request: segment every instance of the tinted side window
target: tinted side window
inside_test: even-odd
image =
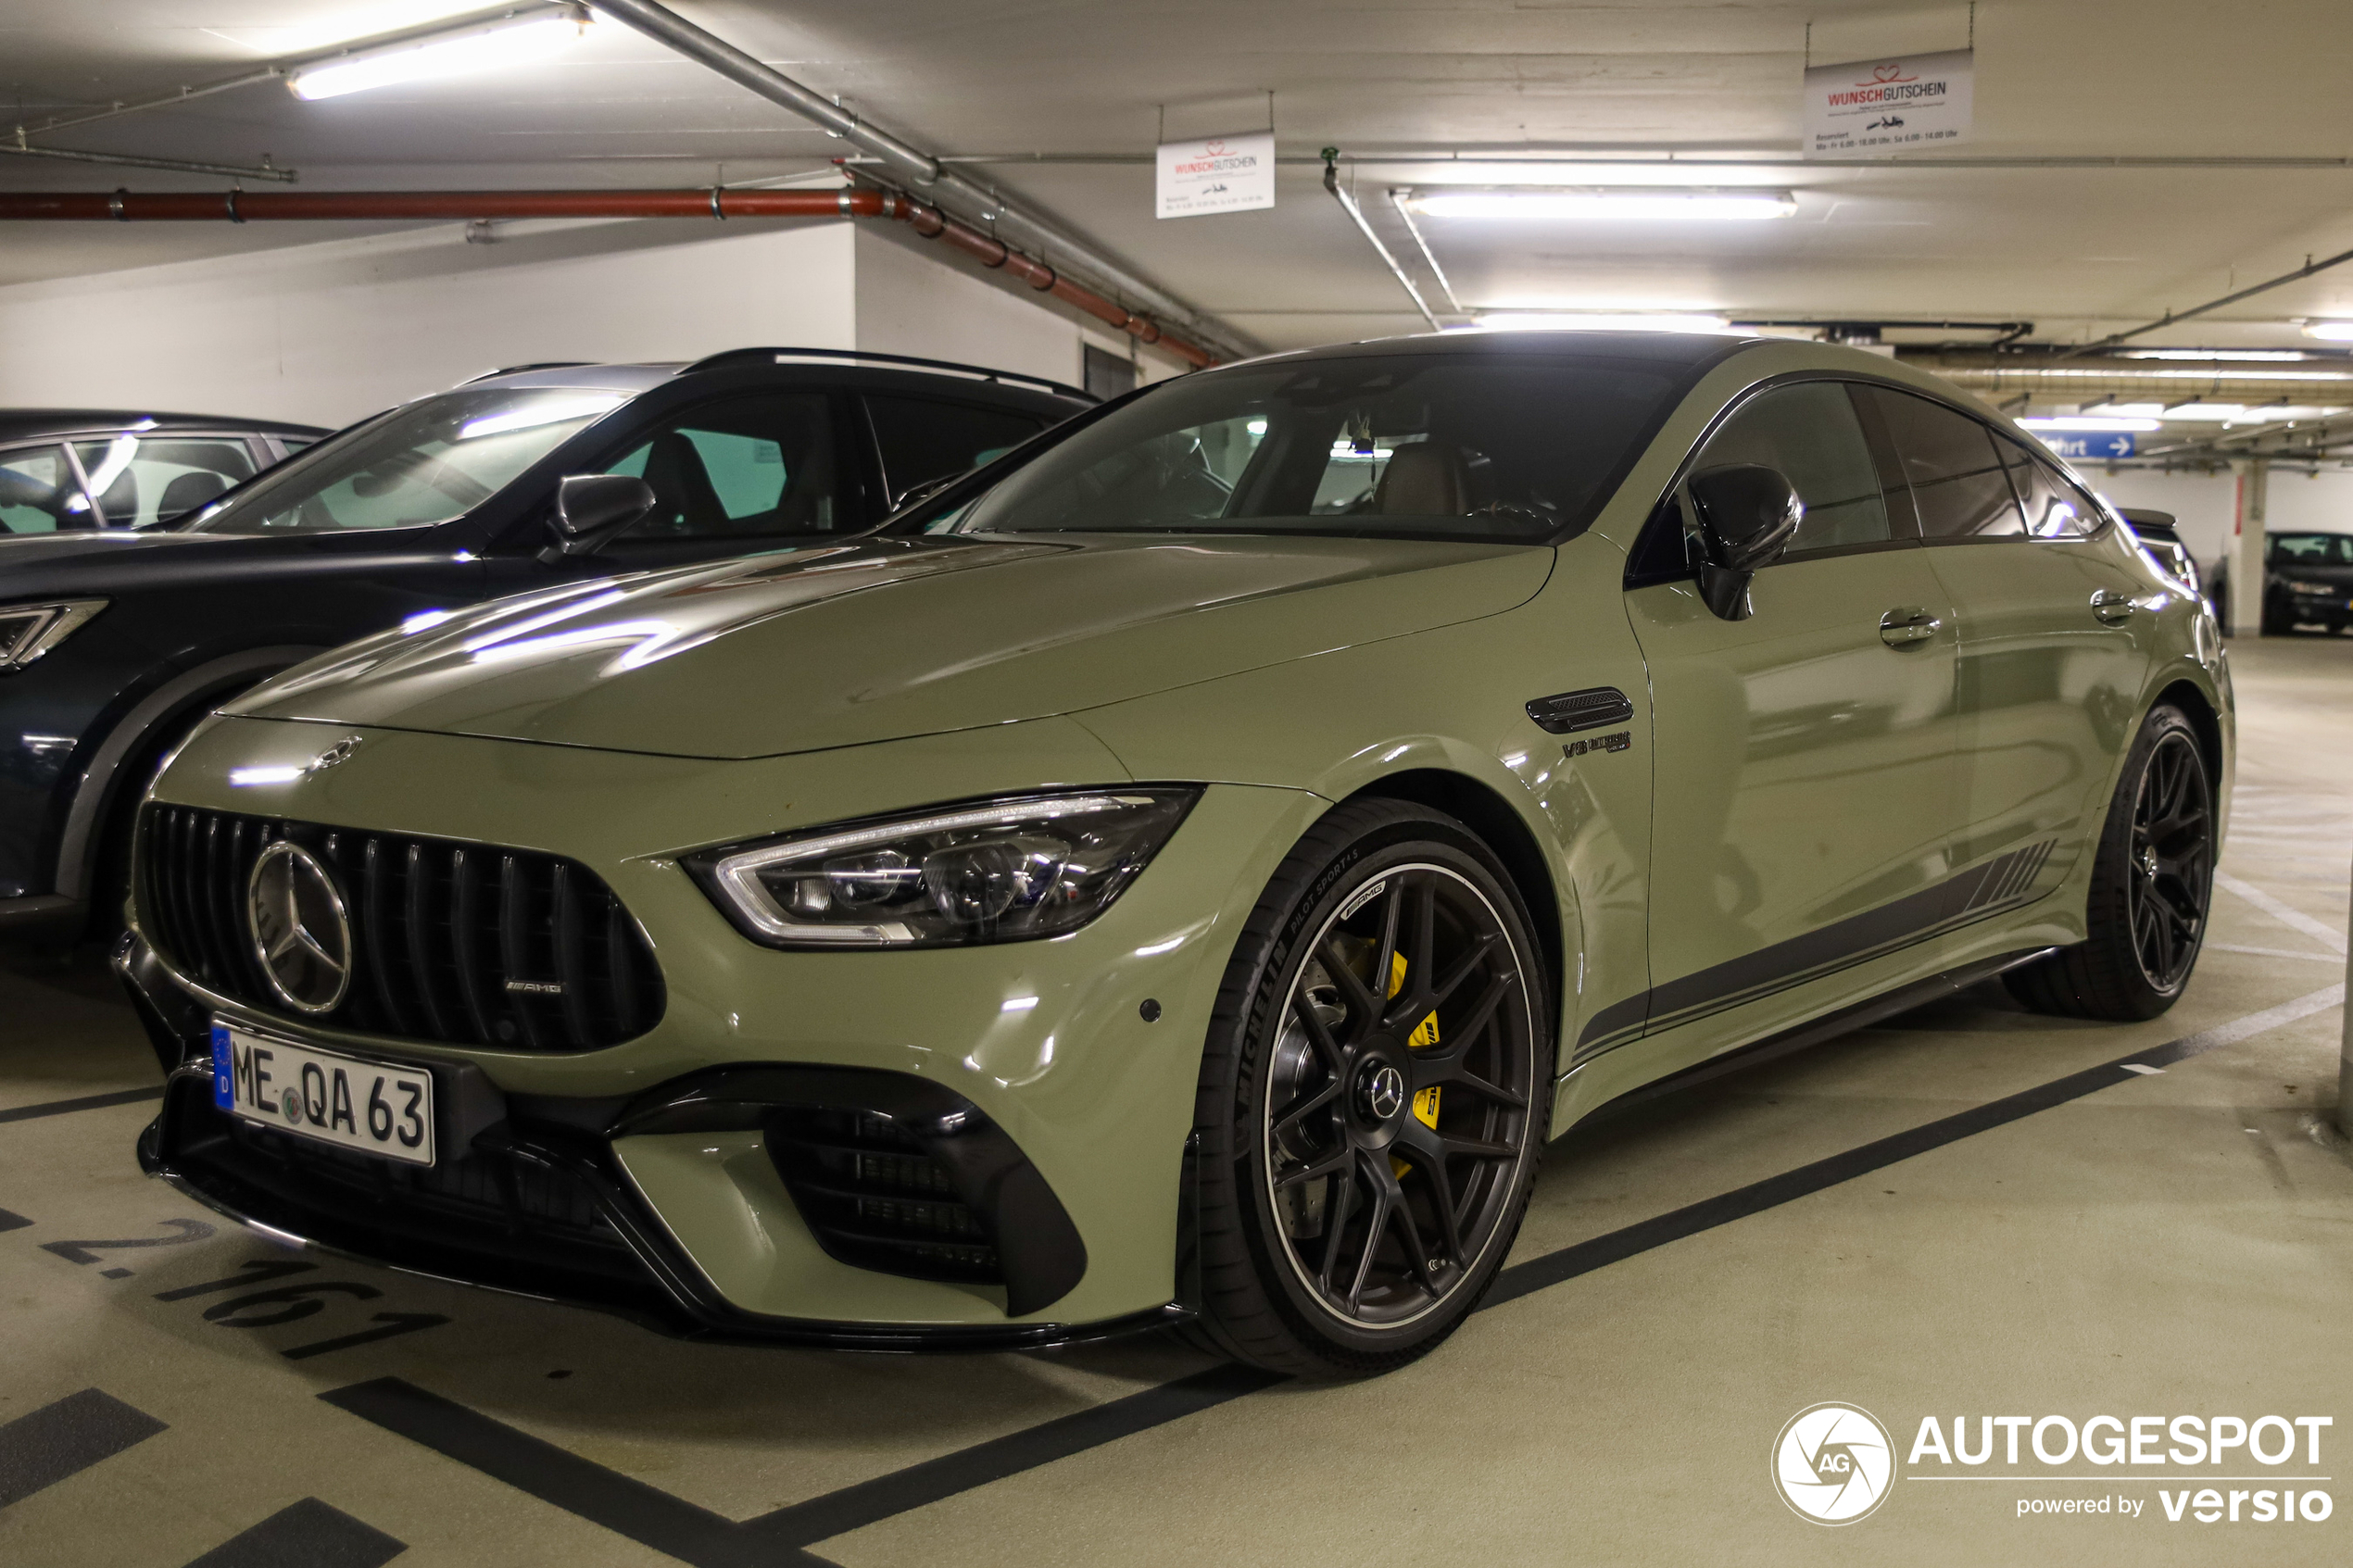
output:
[[[1979,421],[1928,399],[1876,387],[1870,393],[1877,400],[1910,487],[1924,536],[1930,539],[2021,534],[2024,525],[1996,451],[1993,433]]]
[[[95,526],[89,506],[70,473],[62,445],[47,445],[0,452],[0,523],[8,533],[48,533],[65,529],[86,529]]]
[[[607,472],[644,477],[656,492],[657,508],[628,537],[662,538],[824,533],[848,524],[841,507],[831,397],[823,393],[773,393],[718,401],[684,413],[608,468]]]
[[[870,394],[866,398],[890,493],[894,495],[914,485],[962,472],[989,460],[1040,432],[1051,421],[1042,417],[936,399]]]
[[[1693,470],[1737,464],[1761,464],[1779,470],[1790,482],[1805,506],[1805,520],[1787,549],[1790,554],[1890,540],[1891,528],[1875,466],[1844,384],[1813,381],[1772,389],[1744,403],[1705,443]]]
[[[195,511],[256,471],[249,447],[238,438],[145,438],[127,433],[106,442],[77,443],[77,452],[107,526],[145,528]]]
[[[2077,539],[2087,537],[2102,526],[2104,517],[2097,506],[2044,458],[2006,438],[1996,442],[2004,457],[2024,515],[2026,534],[2040,539]]]

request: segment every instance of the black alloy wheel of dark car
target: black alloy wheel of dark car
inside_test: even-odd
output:
[[[2180,709],[2166,704],[2152,710],[2130,751],[2097,847],[2087,910],[2088,940],[2005,975],[2010,994],[2032,1009],[2051,1014],[2123,1022],[2153,1018],[2170,1008],[2184,989],[2203,944],[2212,894],[2215,812],[2212,778],[2198,734]]]
[[[1216,1349],[1271,1370],[1315,1378],[1380,1373],[1428,1351],[1461,1322],[1494,1277],[1523,1215],[1547,1125],[1551,1052],[1544,978],[1520,900],[1488,848],[1452,818],[1398,802],[1368,801],[1338,808],[1308,833],[1274,880],[1237,947],[1213,1022],[1202,1078],[1196,1249],[1202,1265],[1202,1333]]]

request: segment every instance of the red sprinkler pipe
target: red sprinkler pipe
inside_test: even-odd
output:
[[[1215,355],[981,232],[901,193],[862,185],[836,190],[691,190],[397,192],[234,191],[216,193],[0,193],[0,221],[49,220],[88,221],[456,220],[582,218],[630,219],[855,218],[904,221],[921,237],[944,240],[985,267],[1007,271],[1031,287],[1200,368],[1217,362]]]

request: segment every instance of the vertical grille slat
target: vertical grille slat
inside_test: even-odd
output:
[[[392,953],[388,858],[381,839],[372,835],[366,840],[360,855],[362,885],[359,902],[362,947],[374,997],[391,1033],[409,1034],[409,1024],[392,967]]]
[[[556,959],[556,978],[562,986],[561,1010],[570,1047],[582,1049],[595,1035],[589,1019],[590,992],[585,945],[585,927],[578,893],[570,868],[559,861],[550,868],[550,934]]]
[[[273,1012],[283,1010],[250,942],[245,883],[263,847],[284,838],[317,856],[337,884],[352,926],[353,985],[343,1004],[321,1021],[345,1029],[445,1043],[548,1051],[598,1049],[641,1035],[657,1023],[666,1002],[661,972],[644,937],[610,889],[591,871],[559,857],[152,804],[141,821],[135,869],[143,928],[169,961],[204,988]]]
[[[477,924],[480,903],[480,860],[461,847],[451,851],[448,931],[459,991],[473,1035],[473,1043],[488,1045],[497,1042],[486,1005],[482,971],[482,933]]]
[[[501,858],[499,869],[499,908],[497,924],[499,942],[501,998],[512,1022],[507,1026],[519,1029],[522,1044],[529,1049],[545,1048],[533,995],[505,988],[505,981],[530,981],[535,978],[529,952],[531,900],[523,866],[513,854]]]
[[[625,1031],[638,1013],[638,990],[632,962],[636,935],[624,910],[616,900],[608,902],[605,923],[605,942],[611,1015]]]
[[[203,948],[203,974],[213,985],[229,985],[234,972],[228,968],[228,951],[223,937],[237,927],[225,924],[230,915],[222,895],[227,877],[224,841],[233,830],[231,822],[216,818],[206,821],[201,830],[203,863],[197,887],[204,896],[194,936]]]

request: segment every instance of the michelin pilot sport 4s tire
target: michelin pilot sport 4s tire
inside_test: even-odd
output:
[[[1190,1335],[1207,1348],[1277,1374],[1327,1380],[1379,1374],[1412,1361],[1447,1337],[1490,1287],[1519,1227],[1548,1130],[1553,1060],[1551,985],[1527,912],[1508,874],[1486,845],[1451,816],[1409,803],[1371,798],[1338,806],[1308,831],[1278,869],[1239,935],[1210,1023],[1197,1099],[1193,1236],[1202,1315]]]

